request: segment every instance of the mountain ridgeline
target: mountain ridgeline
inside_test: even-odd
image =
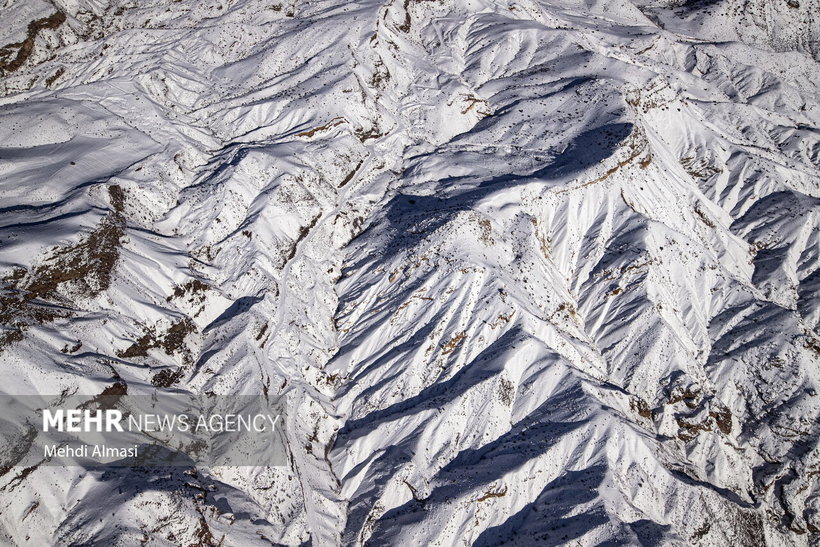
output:
[[[0,543],[20,545],[593,545],[810,546],[820,542],[820,64],[819,0],[704,0],[685,2],[610,0],[317,0],[7,0],[0,12],[0,360],[4,393],[128,397],[138,393],[182,391],[228,398],[257,393],[286,401],[287,466],[93,469],[22,464],[37,431],[21,429],[0,444]]]

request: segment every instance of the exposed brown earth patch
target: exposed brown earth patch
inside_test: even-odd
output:
[[[650,419],[654,416],[651,408],[650,408],[648,403],[643,399],[634,395],[630,400],[630,408],[637,413],[641,417]]]
[[[309,130],[302,132],[296,134],[297,137],[305,137],[309,138],[320,132],[328,131],[328,130],[341,124],[346,122],[346,119],[342,117],[336,117],[327,123]]]
[[[639,157],[643,150],[635,150],[631,156],[619,162],[614,166],[604,172],[604,174],[594,179],[573,187],[563,188],[556,190],[554,194],[560,194],[565,193],[599,183],[604,181],[624,167],[631,163]]]
[[[128,392],[127,384],[121,380],[107,387],[98,395],[87,401],[77,408],[82,409],[93,408],[103,410],[113,409]]]
[[[489,491],[487,492],[475,501],[480,502],[493,498],[504,497],[507,493],[507,488],[506,486],[501,490],[496,492],[494,491]]]
[[[726,407],[722,407],[714,410],[709,414],[714,420],[716,425],[721,432],[728,435],[732,430],[732,415],[730,410]]]
[[[164,369],[156,374],[151,378],[151,382],[154,386],[164,388],[170,387],[176,383],[181,379],[184,370],[180,368],[173,372],[168,369]]]
[[[460,346],[466,336],[465,332],[461,331],[461,332],[455,334],[442,348],[442,353],[446,354],[450,353]]]
[[[174,299],[182,298],[187,296],[192,300],[198,296],[200,300],[204,298],[204,295],[200,294],[212,289],[209,285],[197,279],[193,279],[185,283],[186,284],[176,286],[172,294],[166,298],[166,302],[170,302]]]
[[[58,11],[47,17],[31,21],[28,25],[26,38],[21,42],[8,44],[0,48],[0,75],[15,71],[22,67],[31,55],[33,51],[38,34],[44,30],[55,29],[61,26],[66,20],[66,15],[62,12]],[[5,60],[12,55],[16,49],[16,55],[9,60]]]
[[[354,168],[351,172],[349,172],[341,182],[339,188],[343,187],[351,181],[356,174],[360,168],[364,160],[361,160]]]
[[[430,2],[434,2],[438,0],[405,0],[404,3],[405,17],[405,21],[400,25],[396,28],[399,30],[406,33],[410,30],[412,22],[409,7],[412,2],[421,2],[425,1]]]
[[[192,355],[184,341],[189,334],[196,332],[196,326],[188,317],[175,323],[163,334],[158,334],[152,329],[146,329],[143,335],[139,338],[126,349],[117,352],[118,357],[128,359],[147,356],[148,349],[160,348],[168,355],[182,354],[184,361],[188,364],[192,363]]]
[[[285,259],[286,263],[295,257],[299,243],[305,239],[310,231],[315,227],[321,217],[321,214],[317,214],[311,221],[307,226],[301,228]]]
[[[17,268],[3,279],[4,290],[0,296],[0,324],[6,331],[0,335],[0,351],[12,343],[23,339],[24,331],[32,326],[50,322],[59,317],[69,317],[73,312],[67,306],[75,296],[92,298],[109,288],[120,253],[121,240],[125,233],[125,220],[122,214],[125,197],[120,186],[109,186],[109,195],[113,211],[108,215],[84,238],[77,243],[59,248],[33,269]]]
[[[66,70],[62,67],[61,67],[45,80],[45,84],[47,87],[51,87],[53,83],[63,75]]]

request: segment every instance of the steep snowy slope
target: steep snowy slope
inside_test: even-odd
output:
[[[5,393],[82,394],[175,390],[230,396],[260,392],[286,398],[290,461],[286,467],[110,470],[20,464],[20,436],[0,446],[0,534],[10,544],[317,544],[538,544],[811,545],[820,541],[820,269],[820,103],[816,1],[688,3],[425,0],[343,2],[7,0],[2,8],[0,63],[0,263],[2,274],[0,354]]]

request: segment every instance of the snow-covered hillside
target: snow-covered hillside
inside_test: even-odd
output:
[[[705,0],[693,2],[606,0],[363,0],[351,2],[285,0],[3,0],[0,11],[0,123],[0,365],[3,393],[88,394],[175,390],[230,396],[265,392],[288,401],[289,466],[168,471],[19,465],[24,438],[5,439],[0,449],[0,542],[19,545],[463,545],[661,544],[666,545],[813,545],[820,541],[820,13],[819,0]]]

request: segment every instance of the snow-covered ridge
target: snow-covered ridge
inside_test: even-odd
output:
[[[318,544],[539,544],[813,545],[820,539],[820,299],[820,108],[817,0],[701,3],[396,0],[390,2],[7,0],[0,11],[0,202],[0,357],[6,393],[97,394],[109,390],[177,389],[228,395],[263,392],[287,398],[290,467],[202,469],[185,473],[16,466],[15,449],[0,445],[0,534],[12,544]]]

